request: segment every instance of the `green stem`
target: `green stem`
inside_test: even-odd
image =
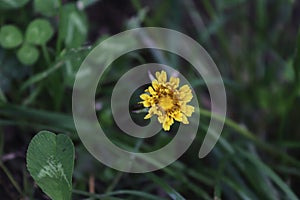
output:
[[[133,196],[138,196],[142,197],[142,199],[162,200],[166,200],[158,197],[144,192],[133,190],[121,190],[104,194],[101,195],[87,192],[79,190],[74,190],[73,188],[72,192],[75,194],[77,194],[91,197],[101,199],[101,200],[106,199],[106,200],[111,199],[120,200],[120,198],[113,197],[109,197],[109,196],[118,195],[125,195],[125,194]]]
[[[142,9],[142,6],[140,1],[138,0],[131,0],[131,3],[136,10],[138,10]]]
[[[3,129],[0,125],[0,157],[1,157],[3,153],[4,143],[4,136]]]
[[[298,88],[296,85],[295,88],[290,96],[287,100],[285,104],[286,104],[286,110],[285,108],[284,112],[281,117],[281,121],[279,129],[279,140],[284,140],[284,130],[286,126],[288,118],[288,115],[292,109],[296,99],[298,95]]]
[[[0,167],[4,172],[7,176],[15,188],[19,193],[21,196],[24,196],[22,191],[20,187],[17,182],[9,171],[0,160]]]
[[[119,198],[111,197],[103,198],[103,196],[98,194],[91,193],[79,190],[72,189],[74,190],[71,191],[75,194],[81,195],[83,196],[87,196],[91,198],[99,199],[104,200],[120,200]]]
[[[222,29],[220,28],[216,33],[216,35],[220,43],[221,48],[223,49],[223,53],[228,59],[232,64],[233,62],[233,60],[231,55],[228,50],[229,45],[228,44],[228,40],[226,39],[224,29]],[[212,21],[213,20],[218,20],[218,16],[215,14],[219,12],[217,11],[215,11],[213,6],[210,0],[203,0],[203,3],[204,7],[208,14]]]
[[[58,58],[60,54],[62,45],[62,38],[61,33],[59,30],[58,33],[56,44],[56,58]],[[58,14],[59,12],[58,16],[59,14],[58,19],[59,19],[58,23],[58,27],[60,27],[62,16],[62,0],[59,0],[59,6],[58,11],[59,9]]]
[[[228,118],[225,119],[225,124],[235,130],[240,133],[244,136],[252,140],[258,141],[258,139],[254,136],[255,135],[246,129],[242,127],[232,120]],[[208,110],[207,110],[200,108],[199,111],[200,114],[207,117],[211,117],[220,121],[223,120],[223,116],[213,113]]]
[[[110,184],[108,188],[106,189],[105,194],[112,192],[117,185],[121,179],[123,174],[123,172],[118,172],[118,173],[111,184]]]
[[[0,89],[0,101],[4,102],[5,104],[7,101],[7,100],[1,88]]]
[[[300,62],[300,55],[299,57],[300,49],[300,30],[299,28],[298,33],[296,47],[294,55],[293,69],[294,71],[294,87],[292,91],[292,93],[289,97],[286,102],[286,108],[283,114],[281,120],[282,118],[281,123],[279,131],[279,139],[282,140],[284,135],[283,132],[287,122],[288,117],[287,117],[293,106],[295,102],[299,92],[300,88],[300,72],[299,68]]]
[[[112,192],[113,190],[119,182],[121,179],[123,175],[123,172],[119,172],[116,176],[111,185],[106,189],[105,194],[108,193]],[[138,140],[138,141],[135,146],[134,151],[138,151],[140,148],[144,140],[142,139]]]
[[[47,49],[46,44],[44,44],[43,43],[42,48],[43,55],[47,63],[48,67],[52,66],[51,65],[51,61],[49,53]]]
[[[261,148],[269,152],[269,153],[279,157],[289,162],[294,164],[296,166],[300,167],[300,162],[292,157],[281,151],[271,145],[264,142],[260,140],[250,131],[242,127],[231,119],[226,118],[225,121],[225,125],[226,125],[239,133],[249,139],[253,141]],[[204,116],[209,117],[216,119],[220,121],[223,120],[223,116],[213,113],[210,112],[210,111],[203,109],[200,108],[198,112]]]

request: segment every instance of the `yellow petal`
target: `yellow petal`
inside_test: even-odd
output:
[[[179,82],[180,82],[179,78],[173,77],[171,77],[170,80],[171,85],[175,88],[177,88],[179,86]]]
[[[171,126],[174,122],[173,118],[169,118],[169,121],[168,121]]]
[[[159,84],[157,80],[155,78],[152,82],[152,88],[153,86],[154,90],[157,90],[159,88]]]
[[[150,107],[151,105],[149,101],[144,101],[142,102],[144,107]]]
[[[170,130],[170,126],[164,123],[163,125],[163,129],[166,131],[169,131]]]
[[[165,120],[165,115],[162,115],[158,117],[159,124],[160,122],[162,124]]]
[[[163,123],[163,128],[165,131],[169,131],[170,129],[170,125],[166,122]]]
[[[140,95],[140,97],[142,100],[146,100],[150,98],[151,97],[147,94],[144,94]]]
[[[154,113],[154,109],[155,108],[151,107],[148,112],[148,113],[144,118],[144,119],[148,119],[154,115],[152,114],[156,114]]]
[[[183,105],[181,109],[182,111],[186,116],[190,117],[194,111],[195,110],[193,106],[189,105],[184,105],[184,107]]]
[[[187,124],[189,124],[189,122],[186,116],[184,115],[182,115],[182,123]]]
[[[148,88],[148,92],[152,95],[155,95],[156,93],[150,85]]]
[[[179,112],[178,112],[174,115],[174,119],[179,122],[183,121],[182,120],[182,116],[183,114]]]
[[[159,116],[163,116],[163,113],[159,110],[158,109],[156,114]]]
[[[180,86],[179,92],[182,93],[189,93],[191,90],[187,84],[185,86],[184,84],[181,88]]]
[[[167,117],[166,117],[164,122],[163,123],[163,129],[166,131],[170,130],[170,127],[174,122],[173,118]]]
[[[190,102],[193,97],[193,96],[190,89],[185,87],[186,88],[182,88],[182,86],[180,89],[179,98],[181,101],[186,103]],[[188,87],[187,84],[186,86]]]
[[[148,113],[144,118],[144,119],[148,119],[152,117],[152,114]]]
[[[158,109],[155,105],[153,106],[149,109],[148,113],[152,115],[156,114],[157,115],[159,114],[159,110]]]
[[[193,97],[192,95],[186,95],[182,100],[186,103],[190,102]]]
[[[167,80],[167,76],[166,72],[162,70],[161,73],[157,72],[156,71],[156,76],[159,83],[165,83]]]

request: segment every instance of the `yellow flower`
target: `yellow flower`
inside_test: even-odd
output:
[[[174,123],[174,120],[187,124],[189,123],[187,117],[190,117],[194,111],[194,107],[186,103],[190,102],[193,97],[191,89],[188,85],[184,85],[178,89],[180,79],[175,77],[171,77],[169,83],[167,80],[167,75],[165,71],[156,72],[156,78],[152,82],[152,86],[150,86],[146,89],[144,94],[140,95],[140,97],[143,101],[139,102],[145,107],[149,107],[148,114],[143,119],[150,119],[153,115],[157,115],[159,121],[162,125],[163,129],[166,131],[170,130],[170,126]]]

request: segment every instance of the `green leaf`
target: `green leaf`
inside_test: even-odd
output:
[[[78,6],[80,10],[82,10],[90,6],[91,6],[96,3],[100,1],[101,0],[78,0],[77,2],[77,6]]]
[[[296,49],[295,54],[293,67],[295,75],[295,81],[296,83],[300,83],[300,68],[299,70],[300,64],[300,30],[299,28],[298,33],[296,47]]]
[[[0,9],[4,10],[15,9],[19,8],[23,6],[28,2],[30,1],[28,0],[0,0]]]
[[[4,25],[0,30],[0,43],[2,47],[7,48],[14,48],[18,46],[22,43],[23,39],[22,33],[21,32],[19,28],[15,26],[11,25]]]
[[[33,46],[28,44],[24,44],[17,52],[17,57],[22,64],[27,65],[31,65],[35,63],[39,57],[39,52],[37,48]]]
[[[3,153],[4,143],[4,135],[3,130],[0,126],[0,155],[1,157]]]
[[[67,86],[73,87],[74,82],[76,77],[76,74],[85,57],[87,56],[90,51],[89,48],[81,47],[81,48],[76,51],[78,52],[71,51],[67,52],[67,53],[64,57],[65,61],[65,65],[63,69],[64,81]]]
[[[26,41],[33,44],[38,45],[43,45],[47,43],[50,40],[54,33],[54,31],[51,25],[47,20],[43,19],[36,19],[30,23],[26,31]]]
[[[52,112],[35,109],[31,109],[27,107],[23,106],[19,106],[10,104],[2,104],[4,105],[0,105],[0,109],[1,117],[5,116],[3,117],[10,119],[16,124],[21,121],[22,122],[32,122],[34,121],[36,123],[28,123],[28,125],[37,128],[41,127],[45,127],[52,128],[52,130],[57,130],[66,132],[66,131],[70,132],[69,131],[73,132],[75,131],[75,127],[74,122],[72,117],[64,114],[58,113],[54,113]],[[1,127],[1,122],[0,125]]]
[[[63,6],[61,10],[61,20],[59,24],[59,31],[60,39],[64,41],[66,47],[71,48],[76,48],[81,46],[85,41],[87,37],[88,30],[87,23],[87,18],[84,12],[78,10],[74,4],[68,4],[64,6]]]
[[[26,158],[27,160],[27,167],[31,175],[36,182],[47,195],[51,198],[55,200],[66,200],[71,199],[72,183],[72,176],[74,165],[74,147],[72,142],[69,137],[63,134],[56,135],[53,133],[46,131],[41,131],[33,138],[29,145]]]
[[[49,77],[49,75],[50,75],[62,66],[63,66],[63,62],[58,62],[58,63],[46,70],[42,72],[34,74],[35,75],[31,76],[28,80],[24,82],[20,88],[20,91],[23,91],[31,85],[38,82],[43,80]]]
[[[277,174],[268,166],[262,162],[257,158],[245,151],[241,149],[240,148],[240,152],[250,161],[262,172],[270,178],[273,182],[277,184],[277,185],[285,194],[287,198],[288,199],[292,200],[296,200],[298,199],[297,197],[292,190]]]
[[[6,103],[7,101],[7,100],[3,92],[1,86],[0,88],[0,105],[2,103]]]
[[[161,178],[152,173],[146,173],[148,174],[144,174],[148,177],[155,183],[160,186],[160,188],[166,192],[169,196],[171,199],[176,200],[184,200],[186,199],[173,188],[168,184]]]
[[[48,16],[53,16],[57,14],[58,14],[57,9],[58,9],[60,5],[60,1],[58,0],[46,0],[48,1],[42,0],[34,0],[34,8],[35,12],[40,13],[43,15]]]
[[[217,1],[216,3],[216,7],[217,7],[221,10],[227,9],[231,7],[236,6],[245,2],[245,0],[224,0],[222,1]]]

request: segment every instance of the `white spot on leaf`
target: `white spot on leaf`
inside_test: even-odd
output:
[[[68,180],[64,172],[64,170],[62,164],[51,156],[47,161],[47,165],[43,166],[39,173],[38,172],[38,176],[37,174],[38,179],[46,178],[47,177],[57,179],[63,179],[67,182],[70,187],[71,185]]]

